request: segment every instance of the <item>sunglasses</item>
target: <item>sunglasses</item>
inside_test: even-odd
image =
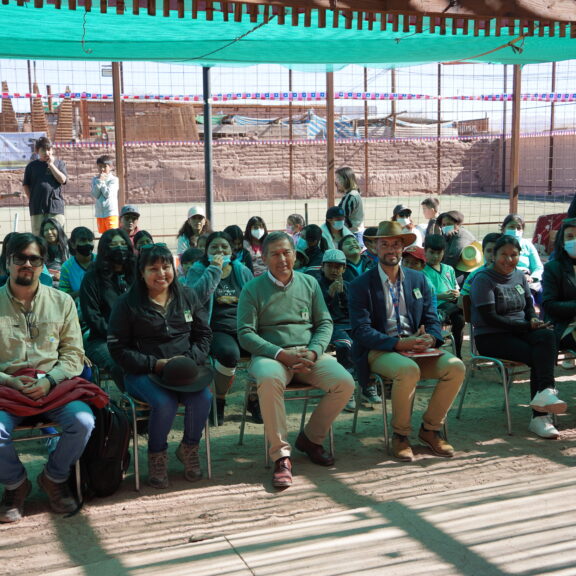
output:
[[[20,266],[25,265],[27,262],[34,268],[42,267],[44,263],[44,258],[40,256],[35,255],[17,254],[12,254],[12,261],[15,265]]]
[[[152,244],[147,244],[140,246],[139,251],[141,252],[147,250],[149,250],[155,247],[158,247],[167,248],[167,244],[165,243],[150,243]]]

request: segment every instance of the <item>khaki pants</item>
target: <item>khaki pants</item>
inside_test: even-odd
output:
[[[33,234],[39,236],[40,232],[41,225],[44,219],[50,218],[54,219],[60,223],[63,229],[65,228],[65,218],[63,214],[40,214],[38,215],[31,215],[31,225]]]
[[[408,436],[411,431],[411,415],[416,385],[420,379],[438,379],[437,383],[423,418],[425,428],[431,430],[441,430],[448,411],[460,389],[465,375],[465,367],[462,361],[453,355],[446,352],[438,357],[412,359],[394,352],[377,351],[373,350],[369,353],[368,358],[371,370],[385,378],[392,380],[392,427],[394,432],[400,435]]]
[[[256,380],[261,411],[264,423],[266,436],[270,446],[270,458],[275,461],[282,457],[289,457],[291,453],[290,445],[287,441],[288,434],[284,398],[284,391],[293,378],[298,382],[309,384],[322,390],[325,394],[310,417],[304,431],[309,440],[317,444],[323,444],[332,423],[348,402],[354,391],[355,383],[348,371],[344,368],[331,356],[324,354],[316,362],[311,372],[294,374],[279,361],[265,357],[253,357],[248,371]]]

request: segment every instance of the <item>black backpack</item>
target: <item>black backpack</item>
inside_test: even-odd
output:
[[[91,407],[95,417],[95,427],[80,459],[81,477],[81,487],[83,496],[88,499],[95,497],[105,497],[113,494],[119,489],[130,462],[129,446],[131,435],[131,424],[126,414],[112,399],[104,408]],[[71,485],[75,486],[74,470],[72,472],[70,480]]]

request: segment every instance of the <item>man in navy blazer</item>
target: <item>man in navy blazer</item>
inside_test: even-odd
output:
[[[448,411],[459,390],[465,376],[465,367],[460,359],[438,348],[443,344],[440,322],[432,302],[431,290],[423,273],[400,266],[403,248],[415,242],[415,234],[403,233],[401,225],[396,222],[384,221],[379,224],[376,236],[379,265],[353,281],[349,288],[349,307],[353,344],[353,353],[360,381],[367,381],[370,371],[393,381],[392,392],[392,451],[395,458],[402,461],[410,461],[414,458],[408,437],[411,431],[411,414],[416,385],[420,379],[438,379],[437,384],[425,413],[418,438],[438,456],[453,457],[454,449],[439,435]]]

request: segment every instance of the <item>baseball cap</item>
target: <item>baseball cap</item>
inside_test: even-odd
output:
[[[194,216],[200,216],[205,217],[205,212],[201,206],[195,205],[188,210],[188,218],[190,218]]]
[[[406,211],[412,214],[412,210],[406,206],[402,204],[401,204],[394,206],[393,212],[393,216],[397,216],[401,213]]]
[[[346,259],[345,255],[342,250],[334,249],[326,250],[323,256],[322,263],[333,263],[346,264]]]
[[[345,216],[344,210],[340,207],[336,206],[333,206],[328,209],[326,213],[326,220],[337,218],[344,218]]]
[[[426,263],[425,251],[422,247],[416,246],[410,246],[405,248],[403,252],[403,256],[409,255],[425,263]]]
[[[139,218],[140,214],[140,213],[138,209],[135,205],[127,205],[123,206],[120,213],[120,217],[124,216],[128,214],[134,214],[138,216]]]

